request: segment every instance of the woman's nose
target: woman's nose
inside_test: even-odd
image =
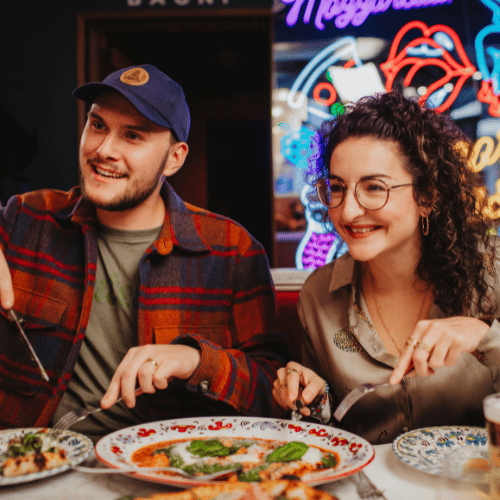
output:
[[[344,199],[340,207],[342,211],[344,219],[349,220],[354,218],[364,212],[364,208],[360,204],[357,198],[353,189],[347,189],[345,193]]]

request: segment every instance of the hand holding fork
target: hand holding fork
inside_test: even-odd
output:
[[[89,410],[85,408],[78,408],[67,413],[60,418],[52,427],[52,431],[58,431],[68,429],[76,423],[86,418],[91,414],[99,412],[103,410],[103,408],[99,407],[93,410]],[[144,392],[139,388],[135,390],[135,396],[139,396]],[[115,403],[115,404],[123,401],[123,398],[119,398]]]

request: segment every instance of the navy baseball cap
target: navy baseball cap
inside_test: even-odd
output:
[[[154,66],[147,64],[120,69],[110,74],[101,82],[93,82],[81,85],[72,92],[75,97],[86,102],[92,103],[99,94],[107,90],[116,90],[126,97],[143,116],[155,124],[171,129],[179,141],[186,142],[190,126],[190,115],[189,110],[182,87]]]

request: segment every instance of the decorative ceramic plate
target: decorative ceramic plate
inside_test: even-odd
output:
[[[54,438],[54,445],[65,450],[67,459],[73,464],[78,464],[84,461],[91,453],[94,447],[92,441],[84,435],[67,430],[58,431],[57,437]],[[69,465],[67,464],[60,467],[44,471],[12,477],[3,477],[0,473],[0,486],[22,483],[45,478],[61,473],[69,469]],[[10,429],[0,431],[0,452],[5,451],[7,448],[11,439],[22,437],[27,433],[33,433],[41,431],[50,431],[50,429],[38,428],[22,428],[18,429]]]
[[[374,459],[374,449],[370,443],[358,436],[342,430],[314,423],[252,417],[200,417],[160,421],[126,428],[108,435],[98,442],[95,449],[97,457],[108,466],[118,468],[132,465],[131,454],[144,446],[167,441],[191,439],[230,438],[265,439],[281,441],[301,441],[309,445],[315,445],[329,452],[339,453],[340,463],[337,468],[320,470],[303,477],[304,482],[313,485],[330,482],[357,472]],[[158,473],[143,473],[139,474],[134,472],[132,476],[154,482],[158,482],[178,486],[190,486],[204,484],[214,484],[215,481],[199,481],[186,478]]]
[[[484,428],[460,426],[445,426],[424,428],[411,431],[400,436],[393,441],[393,451],[403,462],[412,467],[429,474],[456,479],[466,479],[476,482],[482,482],[486,480],[485,470],[488,458],[488,443],[487,432]]]

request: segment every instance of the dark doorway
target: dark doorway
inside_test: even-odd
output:
[[[183,86],[190,109],[192,121],[188,142],[190,149],[187,161],[179,173],[169,179],[177,193],[187,202],[230,217],[244,225],[264,246],[271,263],[273,242],[272,205],[271,123],[271,81],[272,27],[270,14],[250,15],[201,16],[191,15],[171,17],[122,18],[118,19],[101,18],[102,14],[86,15],[80,24],[86,40],[83,59],[85,71],[79,74],[84,81],[101,79],[112,71],[129,65],[149,63],[155,65]],[[80,128],[85,119],[80,111]]]

